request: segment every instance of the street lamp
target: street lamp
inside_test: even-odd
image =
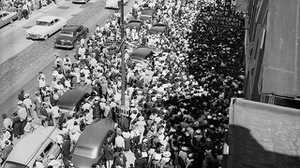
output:
[[[122,78],[121,95],[121,104],[123,107],[124,109],[125,103],[125,93],[126,81],[125,58],[124,46],[125,40],[124,20],[124,0],[121,0],[120,3],[120,8],[121,16],[120,20],[121,32],[121,37],[122,41],[121,46],[121,66]]]

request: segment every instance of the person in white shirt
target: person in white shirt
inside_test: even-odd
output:
[[[80,42],[80,46],[84,46],[85,44],[85,39],[83,38],[81,38]]]
[[[116,150],[119,151],[119,152],[124,150],[125,148],[125,141],[123,137],[122,136],[121,132],[116,133],[118,134],[115,138],[115,142]]]

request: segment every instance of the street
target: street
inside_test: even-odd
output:
[[[62,56],[69,54],[71,57],[76,49],[70,50],[54,49],[54,40],[58,33],[52,36],[47,41],[33,41],[25,39],[25,31],[33,25],[36,19],[42,16],[49,15],[61,16],[68,19],[68,24],[82,24],[86,26],[90,29],[90,32],[94,31],[96,24],[102,26],[105,22],[115,11],[105,9],[105,0],[92,0],[85,4],[74,4],[70,1],[61,1],[56,5],[49,6],[41,11],[36,11],[36,13],[27,20],[21,20],[2,28],[0,31],[0,38],[6,40],[0,40],[0,64],[1,62],[0,71],[0,94],[1,92],[0,100],[1,114],[6,113],[11,114],[15,109],[17,100],[17,96],[20,90],[23,89],[27,92],[32,93],[37,87],[38,83],[36,79],[38,72],[43,71],[49,79],[55,54]],[[133,2],[130,1],[125,8],[125,12],[128,13],[129,9]]]

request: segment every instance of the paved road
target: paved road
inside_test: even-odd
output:
[[[73,50],[64,50],[54,49],[53,44],[57,34],[45,41],[28,41],[29,45],[28,45],[26,40],[25,48],[22,46],[16,49],[24,48],[24,49],[4,62],[0,66],[0,114],[5,113],[11,113],[15,110],[17,99],[17,95],[21,89],[25,89],[25,91],[32,93],[37,87],[37,74],[40,70],[46,73],[49,79],[50,73],[54,60],[54,54],[62,55],[63,56],[67,54],[72,55],[76,52]],[[72,4],[69,2],[65,2],[60,5],[58,5],[56,10],[49,9],[40,15],[52,14],[57,16],[61,15],[70,18],[67,23],[74,24],[83,24],[89,27],[92,32],[95,28],[96,24],[103,25],[105,22],[114,12],[113,10],[108,10],[104,9],[105,4],[105,0],[94,0],[85,5]],[[29,21],[23,24],[23,29],[31,26],[35,22]],[[16,43],[24,40],[24,35],[20,36],[16,36],[15,39]],[[131,0],[125,9],[126,13],[128,12],[133,3]],[[3,46],[0,42],[0,50],[5,49],[9,49],[10,45]],[[5,30],[3,31],[8,31],[19,33],[20,33],[20,30]],[[2,32],[0,30],[0,38],[1,36]],[[72,8],[72,10],[68,9]]]

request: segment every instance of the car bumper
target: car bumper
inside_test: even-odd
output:
[[[83,0],[72,0],[72,3],[87,3],[87,1]]]
[[[71,49],[75,47],[72,45],[65,45],[59,44],[55,44],[55,47],[58,48],[62,48]]]

